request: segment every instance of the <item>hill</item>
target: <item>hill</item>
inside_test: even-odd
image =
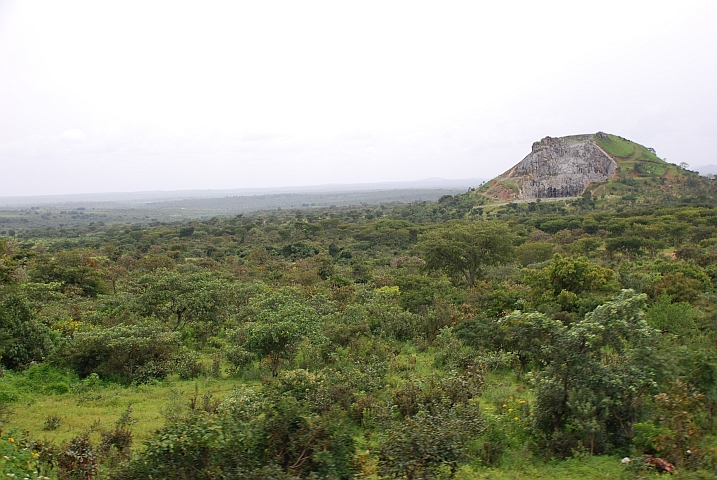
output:
[[[400,190],[448,190],[461,191],[479,184],[486,179],[471,178],[459,179],[447,179],[434,177],[419,180],[371,183],[331,184],[299,186],[243,188],[229,189],[117,192],[24,196],[0,196],[0,207],[20,207],[62,205],[70,207],[74,204],[99,204],[104,207],[119,208],[152,203],[182,201],[193,199],[218,199],[232,197],[259,197],[297,195],[326,195],[343,194],[349,192],[378,192]]]
[[[711,164],[707,165],[702,165],[694,167],[692,169],[697,172],[704,176],[713,175],[717,175],[717,165]]]
[[[485,184],[474,193],[480,203],[488,204],[510,201],[529,201],[537,199],[578,197],[586,192],[603,199],[636,201],[640,198],[642,204],[671,198],[702,197],[704,201],[713,200],[714,186],[696,173],[666,162],[658,157],[654,150],[619,136],[599,132],[595,134],[576,135],[556,138],[546,137],[533,144],[531,152],[521,161],[505,173]]]

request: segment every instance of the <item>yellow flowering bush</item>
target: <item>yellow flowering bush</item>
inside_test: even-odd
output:
[[[59,333],[64,337],[73,337],[75,333],[90,331],[93,327],[92,325],[68,317],[68,318],[61,319],[53,322],[52,327],[53,330]]]
[[[486,432],[482,436],[483,443],[480,454],[482,461],[487,465],[496,465],[500,460],[502,453],[508,449],[519,448],[527,439],[531,415],[528,401],[512,395],[483,408],[483,413],[487,426]]]
[[[6,436],[0,429],[0,477],[11,479],[28,479],[39,480],[50,479],[40,474],[39,459],[40,455],[30,449],[16,432],[12,431]]]

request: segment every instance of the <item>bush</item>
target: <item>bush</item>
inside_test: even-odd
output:
[[[196,378],[206,373],[206,369],[200,361],[200,355],[196,352],[186,351],[178,355],[175,360],[176,364],[175,371],[182,379],[189,379]]]
[[[103,292],[100,271],[100,264],[93,256],[91,251],[84,249],[76,249],[57,252],[52,258],[38,259],[29,270],[30,277],[37,283],[47,283],[58,282],[62,284],[65,290],[72,290],[86,296],[94,297]]]
[[[34,313],[23,297],[13,294],[5,298],[0,304],[0,368],[4,367],[12,369],[26,367],[32,362],[42,361],[53,349],[58,339],[58,335],[37,319]]]
[[[489,466],[497,465],[500,461],[502,455],[506,450],[518,448],[528,440],[528,434],[530,430],[531,414],[530,404],[527,400],[510,395],[506,398],[499,399],[491,406],[485,407],[483,414],[486,422],[486,427],[480,438],[481,444],[479,455],[482,462]]]
[[[156,378],[163,378],[172,371],[172,364],[180,347],[180,338],[178,333],[169,331],[157,323],[146,322],[133,325],[124,324],[113,327],[77,334],[64,352],[64,361],[83,378],[95,373],[127,383],[134,381],[144,383]]]
[[[40,468],[39,454],[37,454],[19,432],[12,430],[8,432],[4,432],[0,428],[0,472],[4,474],[3,478],[14,478],[41,479],[46,478],[39,474]]]
[[[62,418],[57,415],[52,415],[47,417],[44,423],[43,430],[49,431],[53,431],[60,427],[62,423]]]
[[[131,447],[133,443],[133,434],[130,427],[137,421],[131,417],[132,411],[131,403],[118,420],[113,429],[100,432],[101,441],[98,450],[105,458],[105,460],[115,464],[119,462],[129,460],[131,452]]]
[[[342,418],[329,415],[321,416],[311,414],[305,403],[287,396],[259,394],[248,388],[236,392],[221,404],[214,414],[198,409],[188,417],[169,424],[146,443],[146,450],[113,478],[118,479],[146,479],[240,478],[267,479],[322,478],[352,479],[351,467],[354,451],[354,444]]]
[[[395,423],[380,440],[378,455],[379,459],[379,470],[382,475],[393,478],[432,478],[439,468],[448,466],[453,473],[459,462],[466,458],[467,448],[470,440],[485,429],[476,404],[448,410],[432,415],[422,411],[413,417]]]
[[[531,264],[543,262],[551,259],[553,255],[554,244],[544,242],[529,242],[523,244],[516,248],[516,258],[521,265],[526,266]]]
[[[99,388],[101,380],[99,376],[95,373],[91,373],[91,374],[79,382],[72,385],[71,390],[73,393],[78,395],[93,391]]]
[[[58,456],[57,462],[59,473],[58,478],[64,480],[92,480],[95,476],[98,470],[98,458],[89,438],[89,434],[85,433],[74,438],[67,444],[63,445],[64,449]]]
[[[231,346],[224,350],[223,352],[227,360],[232,366],[232,373],[238,372],[242,369],[252,364],[255,359],[255,355],[252,353],[247,351],[240,346]]]
[[[40,365],[33,365],[21,372],[8,371],[0,380],[0,402],[7,402],[30,401],[36,399],[38,395],[60,395],[70,391],[72,383],[77,381],[76,377],[72,372],[64,371],[45,363]]]
[[[454,332],[454,327],[444,327],[441,331],[437,338],[437,347],[439,348],[434,357],[434,362],[437,366],[452,369],[465,370],[470,367],[474,367],[480,365],[480,355],[473,349],[464,345]]]
[[[353,399],[351,391],[342,375],[338,372],[327,370],[313,373],[303,369],[297,369],[281,373],[274,387],[279,393],[288,394],[300,401],[305,401],[312,411],[323,412],[330,410],[335,405],[348,409]]]

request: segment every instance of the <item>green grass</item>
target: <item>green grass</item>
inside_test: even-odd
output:
[[[248,382],[238,378],[180,380],[175,377],[155,384],[125,387],[115,384],[101,385],[88,391],[81,392],[54,393],[30,396],[25,388],[34,384],[26,373],[13,375],[9,382],[3,376],[0,388],[10,385],[15,393],[7,427],[28,431],[30,438],[51,440],[58,444],[94,427],[92,436],[94,442],[99,439],[98,429],[112,429],[117,420],[131,403],[133,411],[131,416],[138,421],[133,427],[134,439],[134,448],[141,448],[142,443],[166,423],[167,415],[184,411],[188,408],[190,398],[197,392],[200,397],[206,393],[211,393],[214,399],[223,400],[234,388]],[[58,429],[51,431],[44,430],[46,418],[57,415],[62,420]]]
[[[590,457],[583,457],[571,458],[561,462],[551,462],[547,463],[535,462],[528,459],[515,459],[512,465],[506,465],[500,468],[490,468],[468,465],[460,468],[455,477],[456,480],[477,480],[481,479],[500,480],[519,480],[540,479],[561,480],[566,479],[603,480],[611,480],[621,478],[623,471],[619,458],[608,456],[594,456]]]
[[[634,170],[644,174],[662,176],[665,174],[667,169],[665,164],[651,161],[647,161],[643,162],[639,162],[635,165]]]
[[[669,172],[673,174],[677,172],[674,166],[669,164],[658,157],[654,153],[643,146],[617,136],[608,134],[608,139],[604,139],[595,137],[596,143],[606,152],[617,159],[619,165],[624,172],[659,176],[663,176]]]
[[[23,372],[7,371],[0,379],[0,401],[5,402],[17,403],[28,402],[40,395],[54,395],[68,393],[72,384],[79,381],[76,375],[56,369],[48,365],[35,365]]]
[[[635,151],[636,144],[615,135],[608,135],[608,140],[595,137],[596,143],[605,151],[611,155],[616,157],[627,158],[631,157]]]

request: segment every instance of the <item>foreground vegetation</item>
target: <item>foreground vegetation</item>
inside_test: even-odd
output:
[[[649,455],[670,461],[682,478],[710,478],[717,473],[717,362],[715,355],[717,252],[717,210],[702,197],[690,203],[683,198],[655,205],[586,196],[571,202],[513,204],[495,207],[478,205],[473,194],[442,198],[438,203],[268,213],[173,223],[91,225],[83,227],[26,229],[0,239],[0,472],[18,478],[459,478],[642,478],[657,474]]]

